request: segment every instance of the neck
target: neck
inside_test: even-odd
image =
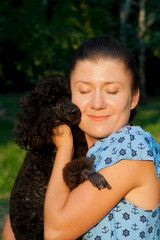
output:
[[[96,138],[89,136],[86,134],[85,135],[86,140],[88,147],[88,149],[96,142],[102,139],[100,138]]]

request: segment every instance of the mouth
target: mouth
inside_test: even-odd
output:
[[[88,117],[95,121],[102,121],[107,119],[111,116],[109,115],[103,115],[99,116],[95,115],[88,115]]]

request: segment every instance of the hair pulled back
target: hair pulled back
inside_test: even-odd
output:
[[[125,45],[109,36],[101,36],[99,37],[94,37],[84,41],[82,43],[75,53],[71,63],[70,73],[70,77],[75,68],[77,63],[80,61],[88,60],[91,61],[97,61],[100,59],[106,59],[115,60],[121,62],[124,66],[126,70],[130,71],[131,77],[130,82],[131,80],[131,90],[132,96],[139,88],[139,81],[136,63],[134,55],[132,53]],[[129,121],[131,122],[135,114],[135,109],[132,109]]]

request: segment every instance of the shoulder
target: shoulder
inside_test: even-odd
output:
[[[114,164],[123,159],[134,160],[148,160],[155,161],[153,160],[157,157],[156,156],[160,155],[160,146],[154,139],[152,135],[148,132],[147,132],[140,127],[138,126],[125,126],[118,131],[112,134],[108,137],[101,140],[97,142],[92,146],[88,152],[87,156],[93,158],[95,163],[95,167],[97,171],[107,166],[113,165]]]
[[[118,192],[118,189],[123,193],[125,198],[132,203],[137,206],[144,209],[153,209],[157,207],[159,203],[159,196],[160,192],[159,183],[157,176],[156,176],[154,167],[153,162],[149,161],[131,161],[124,159],[113,165],[106,168],[101,169],[100,172],[107,180],[111,186],[111,187],[114,193]]]

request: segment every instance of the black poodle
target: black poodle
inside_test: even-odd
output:
[[[75,148],[73,161],[67,164],[63,171],[63,175],[65,183],[71,190],[87,179],[91,181],[93,185],[99,189],[106,187],[110,188],[106,180],[98,173],[93,172],[92,169],[93,160],[85,157],[87,150],[87,146],[83,132],[77,127],[80,121],[81,113],[77,106],[70,102],[70,92],[65,78],[58,74],[43,77],[37,84],[35,90],[22,98],[20,104],[20,112],[18,120],[15,127],[15,140],[20,147],[26,149],[26,156],[15,181],[11,192],[9,213],[10,215],[11,224],[16,240],[43,240],[43,215],[44,199],[47,186],[51,173],[56,152],[56,147],[52,141],[53,131],[54,128],[61,124],[66,124],[71,127],[74,141],[74,148]]]

